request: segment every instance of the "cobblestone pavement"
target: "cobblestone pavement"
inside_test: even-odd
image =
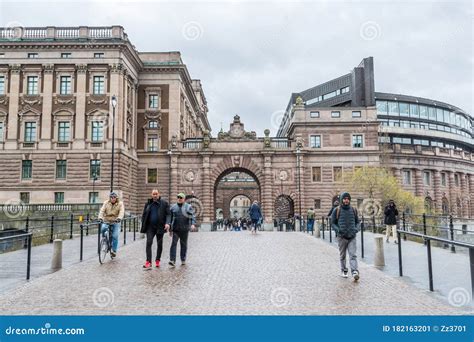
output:
[[[357,283],[339,276],[338,255],[337,249],[322,241],[301,233],[288,233],[266,232],[253,236],[245,232],[227,232],[191,233],[189,240],[190,245],[187,265],[172,269],[167,266],[170,237],[166,237],[162,268],[145,271],[141,269],[144,259],[144,239],[123,247],[119,250],[119,257],[102,265],[94,258],[42,277],[0,296],[0,308],[3,314],[78,314],[82,315],[123,314],[149,314],[153,315],[202,314],[206,315],[247,314],[316,314],[402,314],[466,314],[466,312],[445,303],[429,293],[388,275],[364,263],[360,263],[361,280]]]

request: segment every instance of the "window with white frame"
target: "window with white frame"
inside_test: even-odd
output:
[[[148,136],[147,147],[147,151],[151,152],[155,152],[158,151],[158,136],[156,135],[150,135]]]
[[[404,185],[411,185],[412,181],[411,180],[411,171],[409,170],[403,170],[402,175],[403,173],[403,180],[402,180]]]
[[[334,118],[340,118],[340,111],[332,111],[331,113],[331,117]]]
[[[148,128],[153,129],[157,129],[158,127],[158,122],[155,120],[151,120],[150,122],[149,120],[148,127]]]
[[[320,112],[318,111],[310,111],[310,118],[319,118],[320,116]]]
[[[310,147],[313,148],[321,148],[321,135],[311,135],[310,138]]]
[[[4,95],[5,93],[5,76],[0,76],[0,95]]]
[[[27,79],[27,94],[30,95],[37,95],[38,93],[38,76],[28,76]]]
[[[100,95],[105,94],[105,77],[103,76],[94,76],[93,79],[93,94],[96,95]]]
[[[91,124],[91,140],[94,142],[99,142],[103,141],[103,122],[101,121],[92,121]]]
[[[159,104],[159,95],[157,94],[150,94],[148,97],[148,107],[151,109],[157,109]]]
[[[70,122],[68,121],[60,121],[58,124],[58,141],[61,142],[69,142],[70,140]]]
[[[429,171],[424,171],[423,174],[423,182],[425,186],[430,186],[431,182],[431,172]]]
[[[360,118],[361,116],[361,111],[352,111],[352,117],[355,118]]]
[[[63,95],[67,95],[71,94],[71,76],[61,76],[60,79],[60,94]]]
[[[25,122],[24,138],[24,142],[35,142],[36,140],[36,122]]]
[[[352,137],[352,147],[355,148],[363,148],[363,135],[361,134],[354,134]]]

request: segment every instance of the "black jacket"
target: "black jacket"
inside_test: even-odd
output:
[[[385,216],[385,218],[384,223],[387,225],[396,225],[398,213],[398,211],[395,205],[391,207],[389,206],[386,207],[384,212]]]
[[[159,205],[158,220],[158,232],[163,233],[165,224],[169,224],[171,219],[170,212],[170,208],[168,203],[160,197],[157,201]],[[142,222],[141,233],[146,233],[149,226],[149,217],[151,206],[153,202],[153,199],[149,199],[145,205],[142,216]]]

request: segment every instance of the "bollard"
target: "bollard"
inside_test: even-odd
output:
[[[53,242],[53,253],[51,265],[51,269],[54,270],[58,270],[62,268],[62,252],[63,240],[59,239],[55,239]]]
[[[375,250],[374,261],[374,266],[385,266],[384,254],[384,250],[383,237],[381,236],[378,236],[374,237]]]
[[[365,223],[364,220],[364,216],[362,216],[361,229],[361,258],[364,258],[364,227]]]
[[[322,237],[321,236],[321,233],[320,228],[317,222],[315,222],[313,228],[315,237],[318,238]]]
[[[427,247],[428,266],[429,284],[430,291],[434,292],[433,279],[432,261],[431,246],[431,240],[426,238],[425,238],[425,243]]]

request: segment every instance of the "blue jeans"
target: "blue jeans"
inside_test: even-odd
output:
[[[116,252],[118,248],[119,238],[119,236],[121,225],[120,223],[114,223],[110,225],[114,226],[113,227],[112,234],[112,250]],[[108,225],[110,224],[104,223],[103,222],[101,229],[102,236],[104,236],[106,231],[108,230]]]
[[[307,230],[309,231],[313,231],[314,223],[314,219],[308,219],[307,222]]]

